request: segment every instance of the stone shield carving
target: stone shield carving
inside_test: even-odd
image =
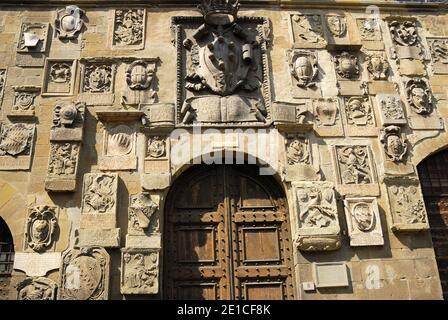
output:
[[[344,16],[336,15],[328,15],[325,17],[327,29],[331,32],[332,35],[337,37],[341,37],[345,35],[347,30],[346,18]]]
[[[335,250],[340,247],[340,238],[339,234],[340,230],[338,216],[335,191],[332,184],[328,182],[302,182],[298,183],[294,183],[294,187],[298,226],[298,231],[295,242],[300,250],[309,251],[320,251]]]
[[[131,90],[145,90],[149,88],[153,79],[154,73],[154,64],[149,64],[143,60],[137,60],[130,64],[126,71],[126,81],[128,85]]]
[[[89,64],[84,66],[82,91],[92,93],[109,93],[113,92],[113,80],[115,72],[115,66],[108,64]]]
[[[419,37],[418,37],[416,21],[411,20],[407,20],[401,21],[394,20],[394,21],[389,22],[389,29],[394,43],[401,46],[413,46],[418,45],[419,41]]]
[[[85,175],[84,186],[83,203],[82,212],[85,213],[98,213],[102,214],[109,213],[115,213],[116,203],[116,191],[117,177],[116,175],[102,174],[91,174]]]
[[[62,300],[108,300],[110,258],[108,253],[102,248],[98,247],[88,247],[90,248],[71,249],[65,252],[62,258],[63,262],[60,271],[60,282],[58,299]]]
[[[149,137],[148,138],[147,149],[146,156],[152,158],[158,158],[165,157],[166,155],[166,138],[159,136],[151,136]]]
[[[295,78],[297,86],[306,88],[309,87],[314,87],[316,84],[316,80],[318,72],[317,58],[315,54],[307,51],[299,50],[301,51],[296,50],[294,51],[288,51],[288,60],[291,74]]]
[[[26,221],[25,234],[25,249],[29,248],[36,252],[40,253],[50,249],[54,244],[58,235],[58,230],[57,207],[47,206],[37,206],[29,209],[28,217]]]
[[[126,47],[130,46],[137,47],[142,47],[144,43],[145,27],[145,22],[146,14],[144,9],[130,9],[128,10],[115,10],[114,22],[113,39],[113,45],[119,47]]]
[[[74,5],[70,5],[65,8],[57,11],[57,17],[55,21],[55,27],[58,38],[62,40],[67,39],[76,39],[79,33],[82,29],[84,25],[84,21],[83,19],[85,12],[78,7]]]
[[[0,134],[0,155],[2,156],[7,155],[15,157],[21,155],[29,155],[31,151],[31,147],[34,134],[34,126],[32,125],[19,123],[17,124],[2,124]]]
[[[387,127],[382,130],[380,140],[383,145],[384,150],[388,160],[390,160],[397,163],[405,161],[408,149],[408,142],[406,138],[402,137],[401,131],[401,127],[391,125]]]
[[[387,80],[390,69],[390,66],[385,56],[381,54],[375,53],[377,54],[371,54],[367,56],[367,70],[369,71],[370,75],[373,80]]]
[[[366,246],[383,245],[384,242],[377,202],[376,198],[368,197],[362,198],[346,198],[344,201],[345,214],[347,222],[349,235],[350,235],[350,246]]]
[[[408,103],[411,108],[415,113],[423,115],[427,115],[432,113],[433,109],[433,103],[431,91],[430,91],[428,82],[422,78],[415,78],[407,81],[405,85]]]
[[[132,195],[130,196],[129,219],[129,234],[141,234],[150,227],[152,217],[159,209],[158,203],[154,202],[148,192]]]
[[[346,52],[342,52],[334,57],[334,60],[337,74],[341,79],[354,80],[358,79],[360,74],[360,70],[358,64],[358,58],[353,54]]]
[[[17,286],[17,300],[55,300],[56,292],[57,285],[51,280],[43,277],[33,278],[29,277],[20,282]]]
[[[286,152],[287,162],[289,165],[302,164],[311,164],[311,157],[309,145],[307,140],[305,136],[301,135],[293,135],[287,139],[286,146]]]

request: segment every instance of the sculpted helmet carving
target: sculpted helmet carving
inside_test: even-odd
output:
[[[240,0],[202,0],[202,3],[198,7],[204,17],[206,23],[213,25],[227,25],[232,23],[236,21],[238,11],[240,7]]]

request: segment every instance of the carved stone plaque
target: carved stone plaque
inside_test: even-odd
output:
[[[79,246],[89,246],[116,247],[120,247],[120,229],[116,227],[118,178],[118,174],[106,173],[101,174],[97,173],[89,173],[84,175],[83,192],[79,237]]]
[[[29,170],[30,168],[34,142],[35,126],[34,124],[17,123],[13,124],[2,123],[0,130],[0,170]]]
[[[103,153],[99,160],[99,165],[101,170],[133,170],[137,168],[136,145],[136,137],[137,137],[135,125],[131,125],[123,123],[115,123],[111,122],[105,124],[103,147]]]
[[[74,86],[76,74],[76,60],[56,59],[46,59],[45,64],[43,81],[42,90],[42,96],[66,96],[74,94]]]
[[[157,294],[159,291],[159,249],[148,249],[126,248],[121,249],[122,254],[121,265],[121,294]]]
[[[41,277],[35,278],[28,277],[22,281],[17,285],[17,300],[55,300],[56,296],[56,291],[57,285],[51,279]]]
[[[58,207],[43,205],[41,206],[35,206],[29,209],[27,219],[25,225],[25,233],[24,250],[31,250],[39,253],[54,250],[55,243],[59,236],[58,213]]]
[[[326,288],[345,287],[349,287],[349,282],[347,266],[346,262],[332,262],[328,263],[313,263],[313,277],[317,288]]]
[[[45,276],[48,272],[59,268],[61,264],[61,252],[46,252],[42,253],[30,252],[16,252],[14,258],[14,270],[19,270],[23,272],[28,276],[35,277],[41,277]]]
[[[37,97],[41,91],[41,87],[31,86],[15,86],[13,88],[15,93],[14,94],[12,109],[8,115],[9,118],[33,118],[35,114],[36,103]]]
[[[70,5],[65,8],[57,11],[57,17],[55,21],[55,27],[57,36],[61,40],[76,40],[79,34],[82,30],[84,26],[84,18],[85,12],[81,9],[75,5]]]
[[[114,11],[112,43],[112,48],[116,48],[131,49],[135,50],[144,48],[145,41],[146,19],[146,9],[118,9]]]
[[[389,199],[390,208],[392,223],[392,230],[395,232],[405,232],[420,231],[429,229],[428,220],[424,201],[418,178],[390,178],[385,180]]]
[[[427,38],[428,43],[430,50],[432,61],[432,67],[434,74],[448,74],[448,38]]]
[[[138,59],[127,65],[126,72],[126,86],[122,96],[122,101],[124,105],[138,107],[142,103],[154,103],[157,99],[157,94],[155,90],[155,76],[158,59]]]
[[[45,188],[49,191],[58,191],[62,192],[69,191],[76,191],[76,180],[78,168],[78,164],[80,155],[81,143],[79,142],[68,142],[52,142],[50,145],[50,155],[49,159],[47,177],[45,181]]]
[[[338,190],[341,194],[364,195],[379,195],[379,188],[377,180],[376,170],[369,145],[362,144],[358,145],[338,145],[332,146],[337,180],[337,186]]]
[[[116,63],[112,59],[104,58],[84,58],[80,60],[82,64],[81,71],[81,95],[80,99],[88,105],[113,105],[114,101],[115,79],[117,67]]]
[[[297,234],[295,238],[296,245],[300,250],[307,251],[322,251],[335,250],[339,248],[341,244],[340,239],[340,230],[336,199],[336,195],[332,183],[315,181],[313,182],[293,182],[294,192],[295,196],[294,200],[298,224]]]
[[[373,197],[363,197],[361,198],[345,198],[344,203],[345,213],[350,241],[350,246],[370,246],[383,245],[384,243],[383,235],[379,213],[377,199]]]
[[[17,44],[16,65],[22,67],[43,67],[45,59],[45,54],[47,50],[47,43],[49,31],[49,24],[47,23],[24,22],[22,24]]]
[[[384,126],[391,125],[403,125],[407,123],[407,120],[403,108],[403,103],[399,95],[386,95],[382,94],[376,96],[381,118],[382,123]]]
[[[177,88],[177,123],[190,126],[194,122],[199,122],[206,125],[263,125],[269,122],[271,118],[271,104],[268,57],[267,52],[269,28],[269,23],[267,19],[262,17],[237,17],[238,8],[236,4],[231,10],[232,21],[227,25],[223,26],[217,21],[207,18],[207,8],[202,8],[203,17],[172,17],[172,23],[178,55],[177,66],[178,83]]]
[[[145,169],[144,172],[150,174],[161,174],[170,172],[169,149],[170,149],[169,138],[163,135],[151,135],[153,134],[147,136],[146,152],[145,156],[144,165]]]
[[[374,113],[371,102],[369,96],[355,96],[353,97],[348,97],[344,98],[344,109],[346,129],[346,134],[349,136],[378,136],[378,129],[376,126],[376,122]]]
[[[285,152],[286,156],[285,173],[285,181],[317,180],[319,171],[318,164],[314,163],[310,141],[308,136],[303,133],[291,133],[285,135]]]
[[[109,284],[110,258],[106,250],[100,247],[88,247],[90,248],[70,249],[63,253],[62,261],[63,260],[60,270],[60,280],[58,294],[58,300],[107,300],[109,293]]]
[[[321,91],[317,82],[319,81],[318,70],[318,63],[317,56],[314,52],[303,50],[288,50],[287,55],[289,67],[289,71],[291,75],[292,91],[293,96],[298,98],[307,97],[317,97],[321,95]]]
[[[311,102],[315,121],[314,122],[314,129],[317,134],[322,137],[344,136],[344,131],[342,123],[340,107],[339,98],[320,98],[318,99],[312,99]]]
[[[290,14],[290,20],[292,35],[292,40],[294,48],[325,48],[327,44],[324,33],[324,25],[322,16],[319,14],[296,14]]]

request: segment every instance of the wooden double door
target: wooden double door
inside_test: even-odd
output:
[[[247,165],[200,165],[192,168],[183,174],[176,182],[167,198],[164,234],[164,298],[169,299],[245,299],[249,300],[266,299],[294,299],[292,272],[292,246],[289,226],[287,206],[284,196],[272,177],[258,176],[258,167]]]

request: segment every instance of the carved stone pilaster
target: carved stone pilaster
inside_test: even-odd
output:
[[[297,233],[295,237],[295,243],[299,250],[308,251],[323,251],[336,250],[341,246],[340,234],[340,230],[335,190],[332,183],[315,181],[313,182],[292,182],[294,195],[295,211],[298,226]]]

